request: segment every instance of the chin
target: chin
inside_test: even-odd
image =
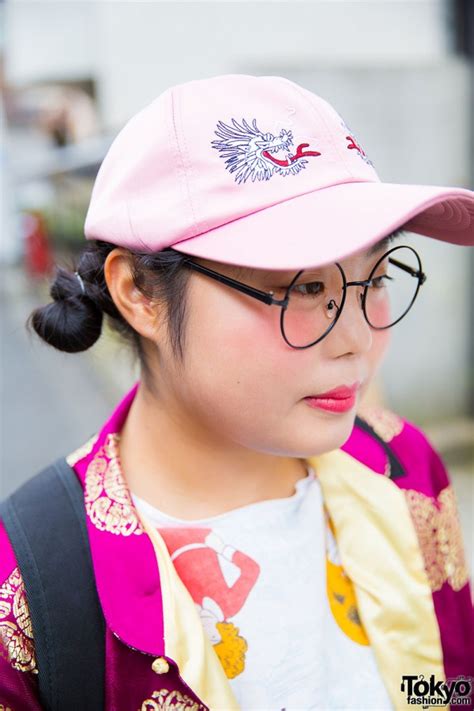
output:
[[[342,426],[341,422],[334,428],[324,430],[326,431],[318,430],[316,438],[314,432],[308,432],[308,437],[302,441],[300,436],[299,441],[295,441],[295,446],[292,450],[291,456],[302,458],[319,455],[342,447],[351,435],[353,427],[352,419],[351,421]]]

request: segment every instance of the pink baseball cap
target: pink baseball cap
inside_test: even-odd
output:
[[[370,246],[399,227],[442,241],[462,245],[474,245],[474,192],[463,188],[381,182],[368,155],[336,110],[324,99],[284,77],[230,74],[173,85],[130,119],[115,138],[102,163],[95,181],[85,223],[85,238],[103,240],[121,246],[154,252],[170,247],[185,254],[231,264],[264,269],[298,269],[330,263]]]

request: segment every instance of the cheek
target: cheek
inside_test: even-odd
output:
[[[208,351],[214,363],[226,369],[227,364],[240,362],[243,369],[252,368],[254,364],[264,360],[269,350],[275,350],[275,344],[279,344],[279,308],[272,306],[268,306],[240,292],[218,286],[216,288],[196,290],[192,295],[189,323],[188,325],[189,341],[196,355]]]
[[[259,428],[258,423],[265,426],[286,415],[301,390],[301,376],[295,366],[295,351],[285,344],[281,337],[279,324],[280,310],[239,295],[219,293],[219,299],[199,299],[189,316],[187,328],[186,365],[186,378],[193,400],[192,406],[212,415],[214,425],[218,415],[222,424]]]

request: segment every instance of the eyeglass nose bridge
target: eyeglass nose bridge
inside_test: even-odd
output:
[[[356,281],[346,282],[345,285],[346,287],[354,285],[367,286],[369,286],[371,283],[371,279],[367,279],[369,280]]]
[[[367,280],[345,282],[345,286],[346,290],[348,286],[359,286],[368,287],[370,286],[372,281],[371,279],[367,279]],[[361,299],[363,299],[363,295],[361,293]]]
[[[352,286],[359,286],[368,287],[372,284],[372,279],[360,280],[346,282],[345,275],[340,264],[339,266],[341,271],[344,276],[344,294],[342,304],[339,311],[338,319],[346,300],[347,287]],[[368,324],[368,318],[365,313],[364,304],[364,297],[361,293],[361,299],[360,306],[364,314],[364,316]]]

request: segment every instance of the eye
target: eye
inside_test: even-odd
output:
[[[324,283],[319,281],[310,282],[296,285],[292,288],[291,294],[297,294],[303,296],[319,296],[324,290]]]
[[[377,277],[373,277],[371,280],[371,287],[373,287],[377,289],[382,288],[385,286],[383,279],[384,280],[390,281],[394,279],[388,275],[382,275]]]

